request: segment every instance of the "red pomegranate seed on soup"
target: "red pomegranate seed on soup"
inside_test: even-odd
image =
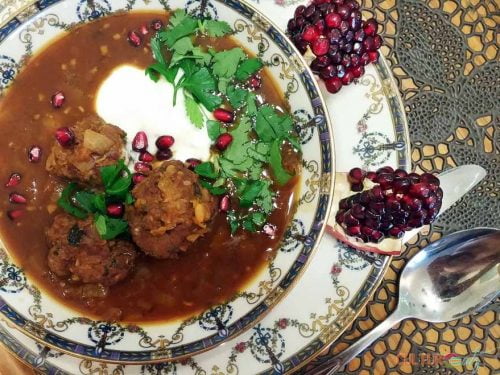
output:
[[[9,194],[9,201],[10,203],[19,204],[25,204],[27,203],[27,199],[21,194],[13,192]]]
[[[190,158],[186,160],[186,164],[187,164],[189,169],[192,170],[194,170],[200,163],[201,165],[201,160],[194,158]]]
[[[146,133],[142,131],[141,131],[137,133],[133,139],[132,144],[132,149],[137,152],[145,151],[148,147],[148,139]]]
[[[59,144],[63,147],[69,147],[74,144],[74,139],[75,141],[74,135],[71,129],[67,127],[62,127],[58,129],[57,128],[55,135],[55,137]]]
[[[150,153],[147,151],[143,151],[140,153],[139,160],[143,162],[150,163],[154,160],[154,156]]]
[[[18,185],[20,183],[21,179],[21,175],[19,173],[15,173],[15,172],[10,175],[8,180],[6,184],[5,183],[5,187],[14,187]]]
[[[276,233],[277,229],[276,225],[275,225],[268,223],[269,224],[265,224],[263,228],[263,232],[270,237],[274,237]]]
[[[218,108],[213,111],[213,115],[216,120],[226,123],[232,123],[234,120],[234,113],[231,111],[222,108]]]
[[[135,186],[136,185],[141,182],[146,178],[146,175],[145,175],[141,173],[135,173],[132,175],[132,179]]]
[[[225,212],[229,211],[230,207],[230,197],[227,195],[225,195],[220,199],[219,206],[220,211]]]
[[[158,138],[155,144],[159,150],[166,150],[173,146],[175,142],[175,138],[169,135],[164,135],[159,137]]]
[[[18,219],[22,216],[24,215],[25,211],[21,209],[14,209],[16,210],[11,210],[7,212],[7,215],[11,221],[12,219],[13,221]]]
[[[256,75],[256,76],[251,77],[249,83],[250,87],[254,90],[260,89],[262,85],[262,81],[261,77],[260,77]]]
[[[40,147],[35,145],[31,147],[28,153],[28,158],[31,163],[36,163],[40,161],[42,155],[42,151]]]
[[[51,103],[54,108],[58,109],[62,107],[65,101],[65,96],[63,92],[61,91],[59,91],[54,94],[53,94],[51,99]]]
[[[106,210],[108,215],[112,217],[118,218],[123,216],[124,210],[124,205],[121,203],[113,203],[115,204],[110,204],[108,205]]]
[[[148,172],[152,170],[152,165],[144,162],[136,162],[134,166],[134,170],[139,173],[141,173]]]
[[[148,34],[149,32],[147,25],[144,24],[140,26],[139,29],[140,34],[142,34],[144,36]]]
[[[142,43],[142,38],[140,34],[136,31],[130,31],[127,37],[129,44],[135,47],[139,47]]]
[[[150,26],[152,30],[156,31],[160,30],[163,26],[163,22],[161,20],[157,19],[156,19],[151,22]]]
[[[173,155],[171,149],[165,149],[163,150],[158,150],[156,154],[156,156],[157,160],[162,161],[171,159]]]
[[[233,138],[231,134],[227,133],[220,134],[216,141],[216,147],[221,151],[223,151],[227,149],[232,142]]]

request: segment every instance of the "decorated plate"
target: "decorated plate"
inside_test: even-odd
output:
[[[180,8],[191,14],[203,14],[213,19],[223,19],[235,30],[234,37],[245,48],[260,57],[286,98],[294,117],[304,157],[297,211],[273,260],[265,267],[232,299],[199,314],[174,321],[144,324],[111,323],[107,321],[91,319],[63,305],[53,298],[50,293],[40,287],[23,271],[22,262],[12,257],[7,246],[0,248],[0,312],[5,319],[42,344],[76,356],[115,362],[140,363],[167,360],[190,356],[207,350],[233,337],[256,324],[296,283],[310,259],[322,234],[328,213],[333,185],[333,141],[324,104],[315,81],[302,59],[280,31],[254,9],[243,2],[229,0],[204,2],[175,0],[119,1],[98,0],[92,1],[76,0],[38,2],[24,14],[25,20],[14,19],[0,30],[0,90],[6,90],[31,56],[71,27],[119,12],[144,11],[167,11]]]

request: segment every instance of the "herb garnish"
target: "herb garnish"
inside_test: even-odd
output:
[[[232,137],[232,141],[228,148],[212,156],[211,161],[200,164],[194,170],[200,177],[200,184],[215,195],[231,194],[234,208],[226,214],[232,233],[241,227],[249,231],[257,231],[265,224],[274,208],[275,193],[272,188],[273,184],[284,185],[294,176],[282,166],[282,146],[287,143],[299,152],[300,146],[293,129],[293,120],[290,115],[279,111],[271,105],[260,105],[254,92],[248,86],[247,81],[265,66],[259,58],[249,58],[243,49],[238,47],[222,51],[203,48],[194,44],[195,37],[221,37],[234,32],[225,21],[207,20],[200,20],[189,15],[183,10],[177,10],[173,14],[168,25],[153,38],[151,45],[155,62],[145,71],[156,83],[161,75],[174,86],[174,106],[179,90],[183,91],[187,115],[197,128],[202,128],[205,124],[209,138],[215,142],[221,134],[228,132]],[[206,111],[211,111],[222,106],[226,108],[232,107],[236,114],[234,125],[223,124],[208,117]],[[171,59],[166,59],[161,49],[170,51]],[[272,179],[266,169],[271,171]]]
[[[72,182],[62,191],[61,196],[57,202],[59,206],[68,213],[80,219],[85,219],[90,215],[94,215],[94,220],[96,228],[101,238],[105,240],[110,240],[128,231],[128,223],[122,219],[107,216],[107,204],[112,202],[116,203],[120,202],[129,205],[135,202],[130,191],[132,187],[132,181],[131,174],[123,160],[119,160],[116,164],[100,168],[100,174],[105,191],[102,193],[86,190],[79,187],[76,183]]]

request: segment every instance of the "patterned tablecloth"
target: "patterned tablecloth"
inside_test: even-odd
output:
[[[331,348],[306,367],[304,371],[312,369],[346,347],[381,321],[396,307],[398,275],[406,263],[422,246],[448,233],[462,229],[479,226],[500,227],[500,64],[499,60],[500,0],[361,0],[365,16],[375,16],[383,26],[385,45],[382,51],[389,61],[400,88],[409,122],[414,168],[420,171],[438,172],[446,168],[462,164],[475,163],[487,168],[488,176],[477,188],[446,213],[430,228],[413,241],[402,256],[395,258],[380,288],[356,321]],[[431,324],[413,319],[404,321],[370,347],[365,353],[351,362],[345,370],[345,374],[448,374],[463,373],[494,374],[500,369],[499,351],[500,337],[500,301],[495,301],[479,314],[445,324]],[[30,370],[0,348],[0,375],[33,374]],[[0,0],[0,24],[32,0]],[[293,6],[294,0],[259,0],[276,2],[284,6]],[[449,354],[455,354],[452,361]]]

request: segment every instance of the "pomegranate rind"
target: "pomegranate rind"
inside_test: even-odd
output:
[[[332,211],[327,223],[326,232],[334,237],[338,240],[358,250],[388,255],[400,255],[403,249],[403,239],[387,238],[378,243],[368,242],[364,242],[356,238],[346,234],[342,226],[337,223],[335,219],[337,213],[339,209],[339,203],[342,199],[358,193],[351,191],[347,172],[336,172],[336,177],[334,191]],[[366,178],[363,183],[364,185],[364,190],[370,190],[375,184]]]

